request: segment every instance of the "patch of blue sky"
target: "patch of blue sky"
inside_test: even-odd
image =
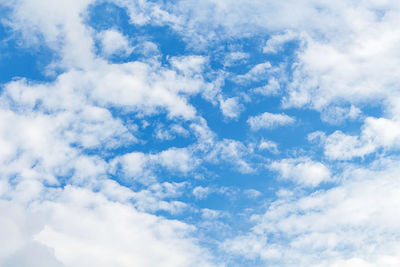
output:
[[[1,52],[0,57],[0,84],[6,83],[13,79],[23,78],[31,80],[42,81],[51,81],[55,79],[57,75],[46,73],[46,68],[52,61],[57,59],[56,53],[49,48],[43,45],[34,45],[29,47],[21,41],[21,37],[4,23],[0,23],[0,48]],[[0,10],[0,17],[6,17],[5,10]]]

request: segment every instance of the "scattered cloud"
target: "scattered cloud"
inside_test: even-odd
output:
[[[307,158],[298,158],[294,159],[285,159],[278,161],[272,162],[269,166],[270,169],[279,172],[280,176],[283,180],[290,180],[300,185],[311,187],[315,187],[324,182],[329,181],[330,177],[330,172],[328,168],[323,164],[319,162],[315,162]]]
[[[295,123],[295,119],[285,114],[275,114],[267,112],[265,112],[261,114],[256,116],[250,117],[247,121],[247,122],[252,130],[255,131],[265,128],[265,129],[269,129],[277,127],[281,125],[287,125]]]
[[[400,246],[398,206],[399,198],[400,98],[399,93],[400,39],[399,20],[400,4],[394,1],[334,1],[310,0],[266,1],[224,0],[133,1],[117,0],[102,2],[91,0],[52,1],[48,0],[12,0],[0,4],[1,26],[0,97],[0,236],[7,245],[0,248],[0,266],[154,266],[162,262],[164,266],[398,266]],[[278,141],[275,131],[258,131],[296,124],[300,119],[303,127],[293,128],[292,142]],[[113,9],[124,15],[108,14]],[[285,113],[271,113],[267,110],[281,110]],[[214,114],[218,108],[223,117]],[[266,180],[265,167],[270,171]]]
[[[238,118],[241,112],[243,111],[244,107],[241,103],[240,105],[239,99],[238,97],[234,97],[225,99],[225,101],[222,97],[219,99],[220,103],[220,108],[222,112],[222,113],[225,117],[233,119]]]

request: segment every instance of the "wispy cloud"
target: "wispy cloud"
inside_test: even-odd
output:
[[[255,131],[258,130],[265,128],[265,129],[274,128],[283,125],[287,125],[295,123],[295,119],[285,114],[275,114],[267,112],[265,112],[261,114],[256,116],[250,117],[247,121],[251,129]]]

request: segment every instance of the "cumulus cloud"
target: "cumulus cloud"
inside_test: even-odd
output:
[[[56,267],[63,267],[64,265],[59,261],[58,261],[54,255],[54,250],[37,242],[32,242],[27,244],[11,255],[5,260],[2,266],[7,267],[27,266],[28,267],[35,266],[40,267],[38,266],[49,267],[53,266]]]
[[[220,104],[220,108],[222,112],[222,113],[225,117],[233,119],[233,118],[237,118],[243,110],[244,107],[241,103],[240,105],[239,98],[237,97],[233,97],[225,99],[224,100],[221,96],[219,99]]]
[[[101,193],[94,193],[87,189],[68,187],[63,190],[57,189],[49,194],[50,199],[43,201],[37,201],[29,207],[12,201],[1,201],[3,218],[0,222],[4,240],[7,240],[7,249],[1,249],[0,263],[4,266],[91,266],[95,264],[101,266],[151,266],[162,261],[166,266],[209,265],[203,251],[196,245],[195,241],[184,237],[192,231],[191,226],[175,221],[170,221],[137,211],[130,205],[107,200]],[[177,252],[171,257],[172,250],[166,248],[173,244],[172,249]],[[196,253],[201,253],[202,259],[196,259]],[[145,245],[137,245],[145,241]],[[77,216],[81,220],[76,220]]]
[[[195,263],[196,256],[192,252],[179,250],[192,247],[194,253],[202,253],[192,246],[190,239],[181,243],[186,232],[191,230],[189,226],[175,221],[164,220],[148,214],[137,212],[130,206],[109,201],[103,197],[81,189],[73,188],[66,188],[62,195],[55,201],[43,203],[40,208],[46,213],[47,221],[43,229],[34,236],[35,240],[54,248],[56,257],[66,266],[90,266],[94,265],[103,266],[140,266],[150,266],[162,262],[167,266],[185,266],[195,264],[208,265],[207,260]],[[172,245],[173,250],[166,249]],[[75,220],[78,216],[82,220]],[[83,219],[85,223],[81,223]]]
[[[102,47],[102,53],[107,57],[108,57],[114,54],[121,54],[126,56],[130,54],[133,50],[133,48],[129,43],[128,39],[118,31],[113,29],[109,29],[101,32],[98,34],[98,38],[100,39]]]
[[[284,159],[280,161],[272,162],[269,166],[270,169],[276,171],[280,173],[280,177],[285,180],[290,180],[296,183],[304,186],[313,187],[318,186],[322,182],[329,181],[330,176],[330,172],[328,168],[323,164],[319,162],[315,162],[307,158],[299,158],[295,159]]]
[[[364,157],[381,149],[388,151],[392,151],[397,150],[400,146],[400,128],[397,120],[382,118],[367,117],[365,120],[359,136],[355,135],[348,135],[338,130],[327,136],[321,132],[314,132],[309,135],[309,141],[316,140],[323,146],[325,155],[331,159],[349,160],[355,157]]]

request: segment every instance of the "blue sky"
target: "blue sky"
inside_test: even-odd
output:
[[[400,266],[400,220],[398,209],[400,201],[400,100],[399,5],[396,1],[324,1],[320,0],[256,1],[239,0],[201,1],[72,0],[68,1],[34,0],[11,0],[0,3],[0,211],[0,266],[82,267],[97,266]]]

